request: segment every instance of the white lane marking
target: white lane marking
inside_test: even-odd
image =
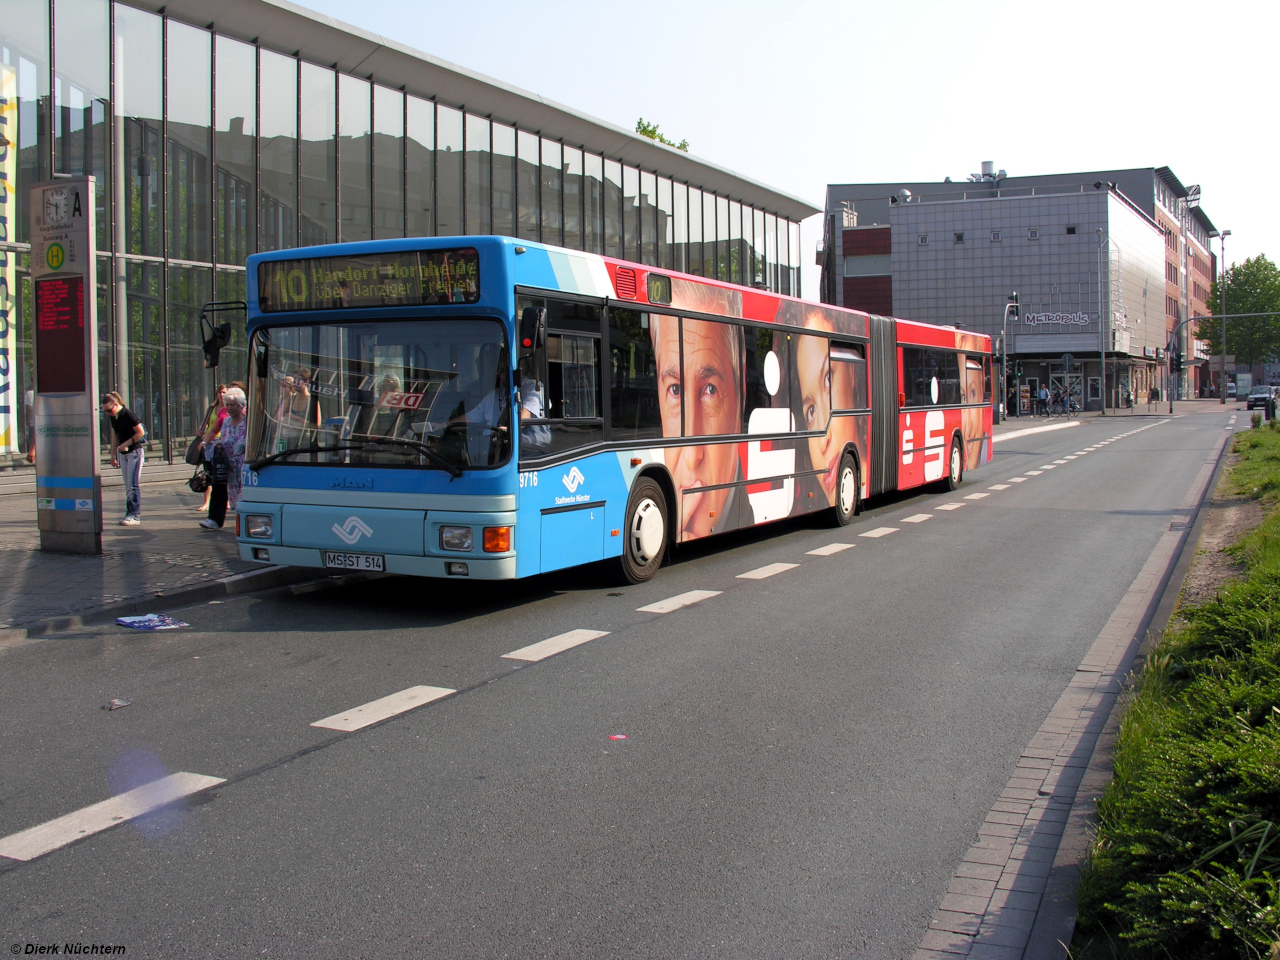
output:
[[[1037,470],[1033,470],[1031,471],[1027,471],[1026,476],[1029,477],[1037,476],[1041,475],[1043,471]]]
[[[993,490],[998,491],[1002,490],[1009,489],[1009,484],[995,484],[988,487],[988,490]]]
[[[1040,470],[1045,471],[1049,470],[1056,469],[1056,465],[1052,464],[1047,465],[1041,465]]]
[[[807,555],[822,556],[829,556],[838,553],[855,546],[855,543],[840,543],[838,542],[825,545],[806,552]]]
[[[1050,424],[1038,427],[1016,430],[994,436],[991,440],[993,444],[1028,435],[1066,428],[1080,426],[1082,422],[1077,420]]]
[[[918,514],[904,518],[902,522],[913,523],[920,523],[926,521],[931,518],[932,514]]]
[[[969,500],[979,500],[985,498],[989,496],[989,494],[985,492],[977,492],[972,494],[967,495],[964,499]]]
[[[1080,456],[1087,455],[1088,449],[1080,451],[1075,452],[1075,456]]]
[[[869,538],[878,538],[883,537],[898,531],[898,528],[884,527],[879,527],[859,534],[859,536]]]
[[[1066,461],[1073,460],[1078,458],[1083,454],[1077,454],[1069,455],[1065,455],[1064,462]]]
[[[449,688],[419,685],[312,723],[311,727],[347,732],[356,731],[406,712],[456,692]]]
[[[1025,482],[1029,478],[1022,476],[1009,478],[1009,483],[1018,483]]]
[[[536,662],[576,646],[607,635],[608,631],[601,631],[582,629],[576,629],[527,646],[503,655],[503,658]]]
[[[938,505],[935,509],[939,510],[948,511],[958,509],[966,505],[962,502],[952,502]]]
[[[0,856],[22,861],[27,861],[67,845],[81,838],[97,833],[165,806],[181,798],[225,782],[224,778],[211,777],[187,772],[179,772],[42,824],[0,839]]]
[[[1053,461],[1055,465],[1062,465],[1067,463],[1069,461],[1066,459],[1061,459]]]
[[[721,591],[694,590],[647,605],[637,609],[638,612],[668,613],[696,603],[709,598],[719,595]]]
[[[799,564],[778,562],[745,573],[737,575],[737,579],[761,580],[787,571],[796,568]]]

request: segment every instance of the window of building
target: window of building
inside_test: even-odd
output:
[[[336,239],[338,218],[336,182],[336,76],[334,71],[303,61],[300,72],[300,240],[303,245],[330,243]]]
[[[541,142],[541,208],[542,242],[559,246],[564,245],[562,200],[563,196],[563,157],[562,146],[559,142],[543,138]]]
[[[343,242],[372,239],[371,207],[372,193],[372,85],[365,80],[340,73],[338,78],[339,94],[339,122],[340,220],[340,237]]]
[[[965,239],[965,234],[962,232],[956,232],[954,235],[954,239],[955,243],[963,243]]]
[[[1066,226],[1066,235],[1075,235],[1077,232],[1077,227],[1073,225],[1074,226]]]
[[[405,137],[406,185],[405,207],[406,215],[406,235],[410,237],[435,236],[435,195],[434,191],[435,169],[435,122],[434,103],[411,96],[406,96],[406,133]]]
[[[991,242],[1001,242],[1002,236],[1001,231],[997,230],[992,230],[990,236]]]
[[[564,219],[564,246],[574,249],[583,249],[582,213],[583,207],[583,158],[582,151],[566,145],[563,149],[563,197]]]
[[[243,264],[246,256],[257,249],[257,216],[255,161],[256,139],[257,54],[254,46],[219,35],[216,39],[215,140],[217,163],[215,174],[215,225],[217,240],[217,258],[220,263]]]
[[[464,234],[463,204],[464,154],[464,115],[462,111],[437,103],[436,112],[436,232],[443,237]]]
[[[540,171],[539,138],[534,134],[520,129],[517,134],[517,178],[516,191],[518,215],[515,235],[521,239],[535,240],[539,239],[540,217],[539,199]]]
[[[1040,238],[1040,234],[1039,230],[1035,228],[1028,229],[1028,240],[1036,241]]]
[[[375,85],[373,92],[373,235],[375,239],[404,237],[404,93]]]
[[[928,245],[929,239],[928,235],[918,235],[918,246],[924,246]]]
[[[491,193],[492,171],[491,122],[486,118],[467,113],[465,117],[465,220],[466,234],[483,235],[492,233],[492,214]]]

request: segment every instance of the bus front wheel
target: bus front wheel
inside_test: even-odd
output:
[[[858,509],[860,490],[857,464],[853,456],[847,453],[842,458],[839,466],[834,513],[835,526],[846,526],[855,518]]]
[[[625,539],[619,563],[621,575],[625,582],[635,584],[646,582],[656,574],[663,560],[668,540],[666,499],[659,485],[645,476],[636,482],[629,497],[625,519]]]

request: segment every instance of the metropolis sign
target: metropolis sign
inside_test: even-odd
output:
[[[1082,313],[1034,313],[1025,315],[1022,322],[1033,326],[1041,324],[1065,324],[1086,325],[1090,322],[1088,314]]]

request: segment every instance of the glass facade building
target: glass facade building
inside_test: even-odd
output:
[[[178,460],[207,408],[215,382],[241,377],[246,363],[244,329],[237,329],[217,371],[204,370],[197,316],[206,301],[244,299],[244,259],[253,252],[357,239],[501,233],[799,296],[799,220],[818,208],[709,164],[440,61],[300,11],[249,0],[221,4],[212,28],[196,0],[165,4],[103,0],[6,0],[0,19],[0,170],[9,200],[0,214],[0,267],[5,325],[0,330],[0,405],[8,403],[13,431],[0,441],[0,466],[22,459],[31,444],[32,318],[27,204],[30,184],[62,175],[96,177],[100,386],[119,391],[148,427],[152,459]]]

